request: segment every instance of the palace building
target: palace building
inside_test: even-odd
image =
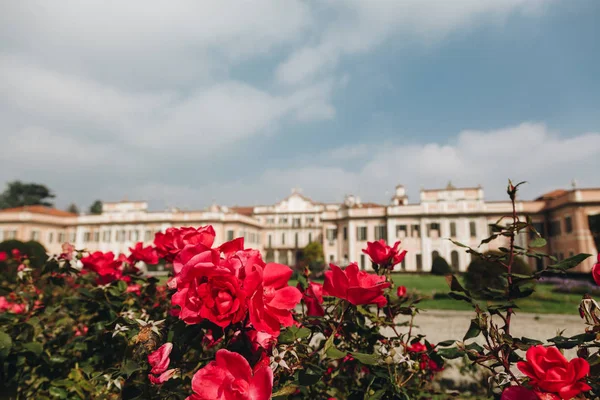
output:
[[[229,207],[214,205],[199,211],[171,209],[166,211],[149,211],[145,201],[126,201],[104,204],[100,215],[78,215],[42,206],[27,206],[0,211],[0,241],[11,239],[39,241],[52,254],[59,253],[63,242],[71,242],[79,249],[125,252],[137,242],[152,243],[155,233],[173,227],[212,225],[216,231],[218,244],[239,237],[244,237],[246,246],[259,249],[266,261],[294,265],[299,251],[312,241],[322,242],[325,261],[343,265],[355,260],[363,270],[372,268],[368,258],[362,251],[368,241],[384,239],[391,244],[400,239],[402,248],[409,252],[399,268],[404,271],[430,271],[434,256],[443,256],[456,271],[465,271],[472,257],[461,248],[453,244],[449,238],[473,247],[490,235],[490,225],[513,212],[509,201],[485,201],[482,187],[431,189],[421,190],[419,203],[409,203],[404,187],[398,185],[390,204],[363,203],[357,196],[347,195],[343,203],[318,203],[294,190],[290,196],[272,205]],[[537,230],[547,239],[547,246],[537,250],[552,255],[560,260],[579,253],[597,254],[588,218],[600,214],[600,188],[573,188],[569,190],[556,190],[531,201],[517,201],[517,212],[520,218],[531,217]],[[506,246],[507,241],[496,241],[480,247],[480,251]],[[516,240],[516,245],[525,246],[531,235],[524,231]],[[594,257],[587,260],[578,268],[582,271],[590,271],[594,263]],[[543,264],[530,260],[539,269]]]

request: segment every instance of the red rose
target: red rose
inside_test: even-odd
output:
[[[324,316],[324,310],[322,306],[323,302],[323,285],[319,283],[313,282],[309,282],[308,286],[303,295],[303,299],[306,305],[307,309],[307,316]]]
[[[12,249],[11,252],[12,258],[16,260],[17,261],[21,261],[22,256],[21,252],[18,249],[14,248],[16,249]]]
[[[271,368],[267,365],[261,365],[253,372],[247,360],[241,355],[221,348],[216,354],[216,359],[195,373],[192,379],[192,388],[195,393],[190,396],[185,400],[269,400],[272,394],[273,376]]]
[[[399,286],[397,289],[397,296],[400,298],[402,298],[406,296],[407,290],[405,286]]]
[[[177,371],[177,369],[171,369],[162,373],[158,376],[153,375],[149,373],[148,377],[151,383],[155,385],[161,384],[167,381],[173,377]]]
[[[0,262],[3,262],[7,260],[8,258],[8,256],[6,252],[2,251],[0,253]]]
[[[270,350],[277,342],[277,337],[274,336],[266,332],[260,331],[256,331],[255,329],[251,329],[246,332],[246,334],[251,343],[252,351],[255,352],[261,348],[266,350]]]
[[[288,281],[293,272],[288,266],[274,263],[267,263],[263,270],[257,265],[251,266],[247,264],[246,275],[244,281],[245,289],[251,296],[248,307],[250,312],[250,320],[255,329],[266,332],[275,336],[279,336],[281,324],[286,327],[291,326],[294,322],[291,312],[301,300],[302,296],[301,292],[295,287],[288,286]],[[262,281],[259,279],[262,274]],[[248,272],[252,269],[252,273]]]
[[[582,358],[576,358],[568,361],[557,348],[538,345],[529,348],[526,353],[526,361],[517,362],[518,369],[524,374],[530,378],[530,383],[533,387],[545,392],[554,393],[558,394],[561,399],[570,399],[576,396],[580,393],[592,389],[589,385],[582,381],[589,373],[590,367],[587,361]]]
[[[160,232],[155,235],[154,244],[159,257],[163,258],[171,263],[178,253],[187,245],[203,244],[205,246],[210,248],[214,242],[215,236],[215,232],[212,226],[208,225],[200,228],[187,227],[181,228],[168,228],[164,234]]]
[[[152,353],[148,355],[148,361],[151,367],[151,374],[160,374],[166,371],[169,365],[170,361],[169,357],[173,347],[173,343],[165,343],[160,347]]]
[[[198,270],[187,276],[187,281],[178,281],[177,291],[172,297],[172,304],[181,307],[179,318],[188,324],[195,324],[207,319],[222,327],[241,321],[245,317],[247,309],[246,302],[246,294],[242,289],[240,280],[230,271],[214,269]]]
[[[127,286],[126,293],[133,293],[139,296],[141,295],[141,285],[139,284],[130,284]]]
[[[560,397],[554,394],[537,392],[526,388],[522,386],[511,386],[503,390],[501,400],[560,400]]]
[[[370,304],[375,304],[379,307],[382,307],[388,302],[383,295],[383,290],[392,284],[386,281],[384,276],[379,276],[375,274],[370,274],[364,271],[360,271],[356,263],[352,263],[343,271],[336,265],[330,264],[331,271],[325,272],[325,280],[323,288],[324,293],[333,296],[346,300],[355,305]]]
[[[398,247],[401,242],[397,241],[393,247],[388,246],[384,239],[373,242],[367,242],[367,248],[362,250],[362,252],[368,255],[374,263],[387,268],[393,268],[393,266],[402,262],[405,256],[406,252],[405,250],[398,254]]]
[[[593,266],[592,270],[592,274],[593,278],[597,285],[600,285],[600,254],[598,254],[597,259],[597,263]]]
[[[107,284],[122,277],[121,264],[119,261],[114,259],[114,255],[112,252],[104,253],[99,251],[92,253],[88,256],[81,259],[84,268],[88,270],[96,272],[98,275],[97,283],[102,284]]]
[[[144,248],[142,242],[138,242],[133,248],[129,248],[131,254],[127,259],[130,264],[134,265],[137,261],[141,261],[147,264],[157,264],[159,260],[158,255],[156,251],[152,246],[148,246]]]

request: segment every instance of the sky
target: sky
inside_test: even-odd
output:
[[[54,191],[59,208],[73,202],[84,210],[94,201],[147,200],[153,209],[172,207],[195,209],[215,203],[226,205],[271,204],[286,197],[294,187],[316,201],[339,202],[349,193],[366,201],[388,203],[397,183],[406,186],[410,202],[418,202],[420,188],[482,185],[488,200],[504,200],[507,180],[527,181],[520,195],[529,200],[555,188],[570,188],[574,179],[579,187],[600,187],[600,2],[596,0],[275,0],[161,1],[63,0],[59,2],[0,0],[0,186],[17,179],[45,184]]]

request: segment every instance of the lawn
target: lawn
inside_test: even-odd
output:
[[[470,305],[463,301],[460,301],[449,298],[433,299],[433,295],[437,293],[442,294],[449,292],[448,286],[443,276],[409,274],[394,274],[393,279],[396,285],[402,285],[406,286],[409,292],[416,292],[426,299],[420,303],[420,308],[429,309],[471,310]],[[517,302],[521,312],[541,314],[555,313],[558,314],[572,314],[576,313],[582,296],[578,294],[566,294],[552,292],[552,285],[546,285],[538,284],[534,293],[530,296]]]

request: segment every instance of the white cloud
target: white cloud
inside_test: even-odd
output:
[[[571,137],[565,137],[550,131],[542,123],[524,123],[519,125],[491,131],[463,131],[443,145],[432,143],[417,145],[386,145],[376,149],[369,145],[359,145],[337,149],[330,153],[339,158],[345,153],[362,156],[368,148],[372,157],[356,171],[326,166],[302,167],[284,170],[271,170],[264,173],[260,180],[261,186],[273,197],[276,192],[285,194],[291,185],[300,185],[307,196],[324,201],[340,201],[344,193],[351,192],[358,195],[364,200],[387,202],[395,185],[402,184],[407,188],[411,201],[418,201],[418,192],[421,187],[428,188],[445,187],[449,180],[456,186],[468,186],[483,185],[488,199],[504,199],[507,179],[529,181],[521,190],[523,198],[530,199],[557,188],[568,188],[572,179],[576,179],[581,186],[598,186],[597,159],[600,152],[600,133],[586,133]]]
[[[553,0],[432,0],[428,1],[418,0],[397,1],[393,0],[329,0],[327,9],[333,16],[329,18],[332,22],[323,30],[319,30],[314,34],[319,39],[291,53],[288,58],[278,66],[276,77],[281,84],[290,85],[303,83],[322,74],[331,73],[343,56],[352,55],[369,51],[392,37],[396,41],[409,41],[418,38],[423,44],[433,43],[459,29],[464,29],[477,25],[500,23],[509,15],[516,12],[529,14],[540,10],[540,6]]]

